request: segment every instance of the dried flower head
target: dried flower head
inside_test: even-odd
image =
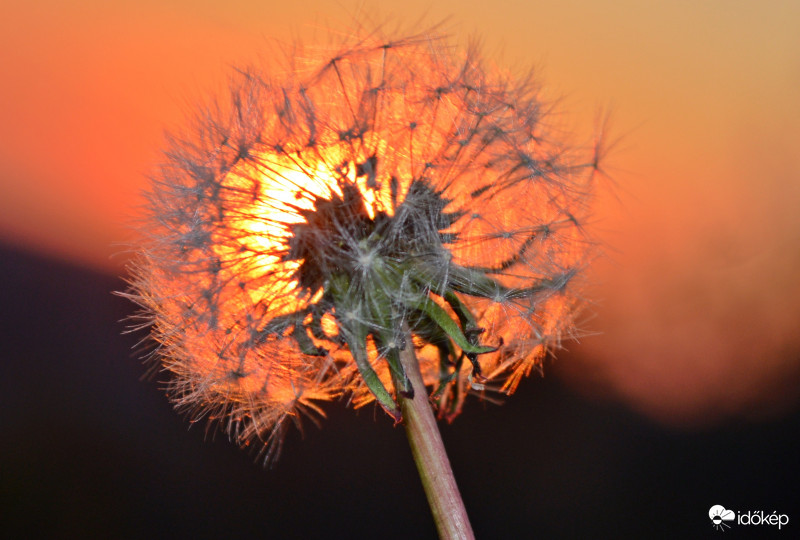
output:
[[[589,245],[581,228],[590,194],[593,159],[583,162],[549,132],[543,105],[530,81],[516,82],[484,64],[473,50],[460,57],[436,37],[418,36],[396,41],[366,37],[327,57],[299,54],[286,69],[265,74],[253,69],[237,72],[227,97],[202,111],[187,135],[173,139],[149,195],[146,232],[150,237],[135,266],[131,296],[143,309],[143,316],[158,346],[153,355],[172,376],[169,390],[175,404],[195,417],[221,421],[232,439],[242,444],[257,441],[268,455],[276,449],[286,426],[303,414],[323,416],[319,403],[344,395],[357,407],[373,400],[399,421],[398,396],[427,390],[410,386],[397,352],[412,343],[439,415],[451,419],[459,413],[467,394],[493,388],[509,394],[571,327],[575,304],[574,278],[584,264]]]

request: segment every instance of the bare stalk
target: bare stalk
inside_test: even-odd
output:
[[[414,390],[414,398],[399,397],[406,432],[439,535],[442,540],[451,540],[474,539],[474,535],[449,462],[437,424],[427,395],[413,346],[409,338],[407,347],[400,354],[400,360]]]

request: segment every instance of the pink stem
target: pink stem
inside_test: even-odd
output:
[[[411,340],[407,340],[408,345],[400,354],[400,361],[411,383],[415,396],[410,399],[399,396],[400,404],[407,435],[440,538],[449,540],[474,539],[474,535],[449,462],[437,424],[431,407]]]

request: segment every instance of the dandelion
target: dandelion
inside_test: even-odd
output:
[[[367,35],[327,56],[300,51],[284,69],[237,71],[227,96],[201,111],[186,134],[173,137],[150,191],[145,231],[148,237],[133,270],[131,298],[142,307],[141,319],[158,345],[151,354],[170,375],[169,393],[177,408],[194,418],[215,421],[239,444],[256,446],[267,461],[277,455],[286,428],[303,417],[322,418],[324,401],[345,398],[357,408],[375,401],[395,422],[405,423],[414,448],[439,437],[431,410],[450,421],[460,413],[468,394],[510,393],[572,329],[577,298],[575,284],[590,248],[582,228],[591,194],[593,159],[584,159],[559,141],[548,124],[548,111],[529,80],[519,82],[486,65],[474,50],[459,56],[441,38],[421,35],[393,41]],[[433,513],[454,513],[447,505],[437,510]]]

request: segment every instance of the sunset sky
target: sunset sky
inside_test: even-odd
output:
[[[765,418],[796,407],[800,374],[800,280],[800,150],[800,3],[795,1],[607,2],[500,0],[405,1],[396,9],[387,2],[257,1],[98,1],[36,1],[0,7],[0,241],[115,274],[123,273],[125,243],[137,239],[131,231],[148,177],[158,160],[165,130],[177,129],[200,101],[223,88],[231,67],[259,61],[297,39],[326,44],[358,22],[368,29],[383,25],[385,31],[418,31],[444,19],[441,29],[462,45],[477,37],[489,59],[519,74],[535,69],[547,98],[559,101],[558,125],[574,130],[577,142],[590,143],[599,118],[609,117],[607,174],[593,227],[605,251],[592,270],[584,339],[567,345],[574,359],[551,368],[586,394],[621,399],[639,411],[670,424],[694,426],[729,418]]]

